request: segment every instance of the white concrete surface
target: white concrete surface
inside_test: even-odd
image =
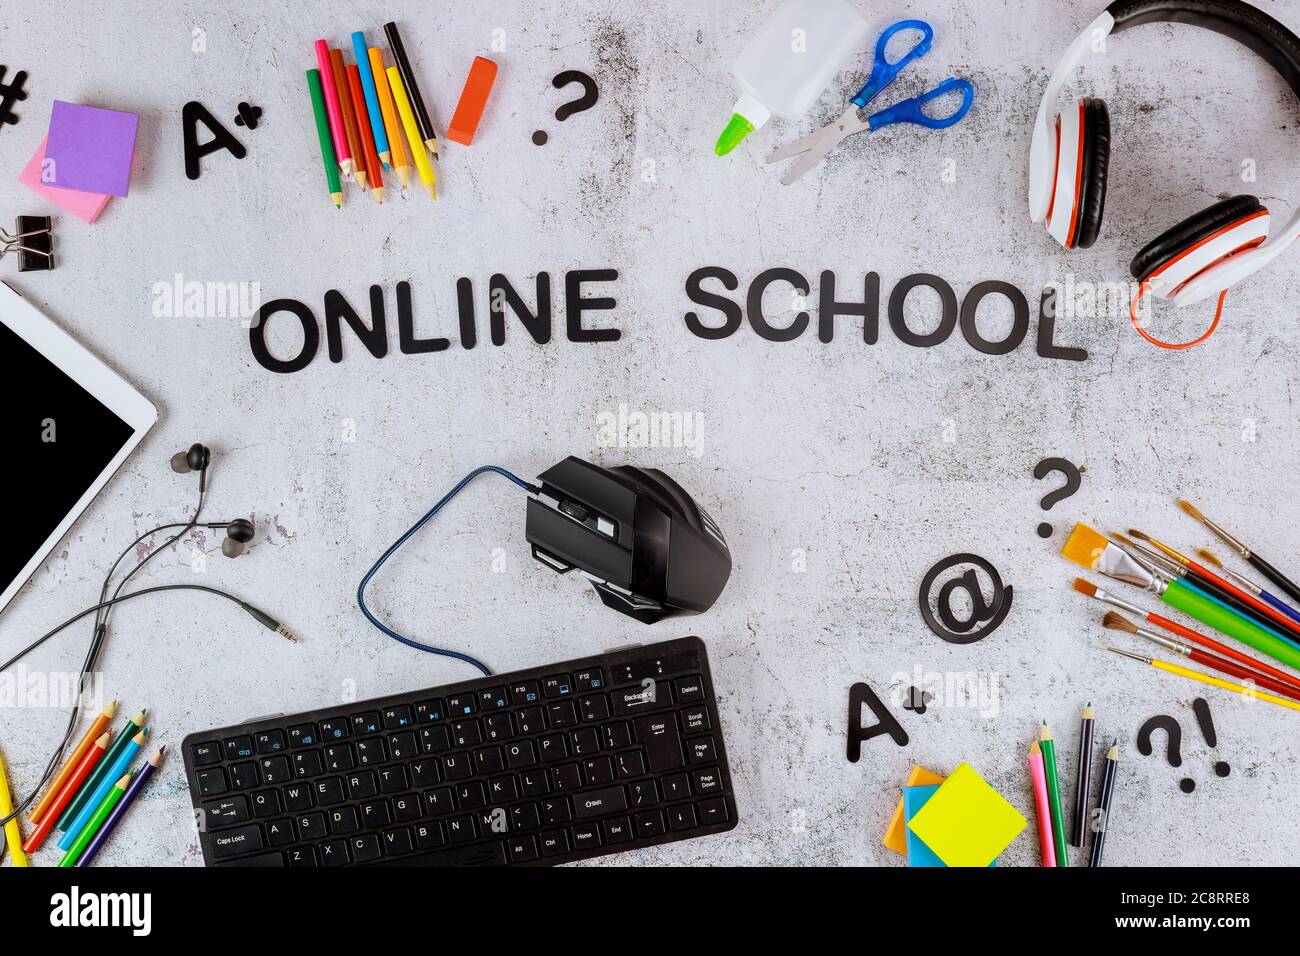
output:
[[[980,95],[967,121],[944,134],[899,127],[846,144],[799,184],[783,188],[765,153],[837,115],[870,61],[864,49],[801,123],[772,122],[724,160],[711,151],[736,94],[728,66],[773,2],[527,3],[115,4],[14,0],[6,6],[0,62],[31,74],[19,124],[0,129],[0,218],[55,211],[15,182],[57,97],[141,113],[133,187],[92,226],[59,216],[57,271],[19,276],[9,259],[0,274],[124,373],[161,407],[161,424],[0,619],[0,652],[8,653],[96,597],[103,567],[136,532],[185,513],[196,486],[167,469],[169,455],[196,440],[216,450],[209,516],[254,515],[260,532],[248,556],[228,562],[212,533],[199,539],[207,570],[195,571],[190,544],[157,558],[141,582],[216,582],[272,610],[304,638],[292,647],[224,605],[186,594],[120,608],[104,658],[104,692],[152,709],[159,742],[264,712],[301,710],[469,677],[469,668],[402,648],[367,625],[353,602],[357,580],[386,545],[472,466],[493,461],[530,477],[567,454],[666,468],[705,504],[728,533],[736,568],[719,604],[703,617],[648,628],[607,611],[587,588],[534,567],[523,541],[523,497],[485,478],[391,562],[373,590],[375,608],[411,635],[469,650],[502,671],[584,655],[612,645],[697,633],[708,641],[743,821],[732,834],[607,859],[603,863],[900,864],[879,842],[907,768],[915,761],[944,772],[967,759],[1026,814],[1033,812],[1024,752],[1041,718],[1055,725],[1071,782],[1078,708],[1093,701],[1099,739],[1118,734],[1125,745],[1108,864],[1290,863],[1299,836],[1295,715],[1207,689],[1220,739],[1210,751],[1189,708],[1198,688],[1099,651],[1101,610],[1069,590],[1076,570],[1056,554],[1073,519],[1116,530],[1136,524],[1179,545],[1221,548],[1172,505],[1186,494],[1280,565],[1299,573],[1295,383],[1300,262],[1292,255],[1230,294],[1221,330],[1208,345],[1181,355],[1154,351],[1120,317],[1061,321],[1058,338],[1092,353],[1085,364],[1039,358],[1029,341],[1007,356],[981,356],[956,335],[934,350],[908,348],[888,328],[868,347],[853,320],[839,319],[834,342],[767,343],[747,328],[718,343],[688,333],[684,279],[697,266],[721,265],[748,279],[769,266],[838,273],[842,297],[874,269],[886,294],[908,273],[937,272],[962,294],[980,279],[1009,280],[1032,300],[1051,281],[1127,281],[1127,261],[1146,239],[1221,196],[1253,191],[1286,216],[1296,202],[1297,102],[1268,66],[1230,41],[1189,27],[1146,26],[1120,38],[1074,87],[1109,99],[1115,140],[1106,224],[1094,250],[1066,255],[1027,219],[1024,182],[1031,121],[1052,63],[1095,11],[1063,0],[862,3],[874,30],[911,15],[936,25],[935,49],[885,94],[889,101],[955,74],[973,79]],[[304,79],[317,35],[342,45],[359,26],[376,42],[388,18],[399,18],[438,123],[447,123],[473,55],[492,55],[502,70],[474,146],[445,145],[444,194],[434,207],[416,190],[376,206],[352,187],[342,213],[327,203]],[[239,320],[154,317],[152,287],[178,274],[202,282],[258,281],[264,298],[298,297],[317,312],[329,287],[364,307],[369,284],[411,281],[419,332],[457,340],[455,279],[472,277],[478,298],[480,347],[421,355],[372,358],[351,338],[337,366],[321,352],[306,372],[276,376],[255,365]],[[616,267],[618,309],[595,318],[623,330],[616,344],[570,344],[562,333],[538,347],[513,323],[505,347],[487,344],[486,286],[497,271],[521,285],[549,271],[560,307],[566,269]],[[866,679],[883,694],[913,670],[980,673],[998,687],[997,715],[933,706],[923,717],[894,708],[912,739],[906,750],[878,738],[855,766],[844,760],[847,686]],[[919,578],[940,557],[968,549],[991,559],[1015,589],[1015,608],[1002,628],[975,646],[948,646],[926,631],[915,607]],[[179,758],[172,760],[104,862],[159,865],[200,862]],[[600,418],[620,406],[701,416],[701,449],[600,447]],[[14,708],[0,717],[0,736],[16,789],[32,784],[64,718],[45,708]],[[183,177],[180,108],[197,97],[249,147],[248,159],[211,155],[198,182]],[[1087,467],[1081,491],[1049,513],[1057,534],[1042,542],[1034,463],[1055,454]],[[1132,741],[1143,719],[1173,713],[1184,726],[1183,767],[1138,755]],[[594,109],[557,125],[551,76],[571,67],[592,73],[602,92]],[[79,664],[90,629],[80,626],[28,659],[31,670],[64,671]],[[1033,825],[1004,855],[1004,865],[1036,862]],[[235,104],[247,98],[265,110],[258,130],[234,127]],[[1169,335],[1194,334],[1210,313],[1161,318]],[[767,298],[775,323],[794,313],[784,285]],[[1294,4],[1260,0],[1271,13],[1300,28]],[[982,313],[987,336],[1010,326],[992,303]],[[913,324],[933,313],[918,292]]]

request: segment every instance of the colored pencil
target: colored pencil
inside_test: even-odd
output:
[[[396,23],[391,21],[383,26],[397,66],[400,72],[406,92],[409,97],[423,145],[437,158],[439,151],[437,137],[431,121],[418,83],[406,52]]]
[[[315,48],[334,150],[342,174],[347,178],[351,175],[353,167],[352,156],[343,123],[342,115],[329,47],[324,39],[317,39],[315,43]]]
[[[134,775],[126,792],[77,860],[76,867],[87,867],[111,836],[114,830],[158,768],[166,749],[165,744],[143,763]]]
[[[1106,755],[1099,802],[1100,813],[1098,823],[1094,830],[1094,836],[1089,861],[1089,867],[1099,867],[1101,863],[1106,834],[1109,828],[1113,795],[1119,755],[1118,738],[1114,738]]]
[[[1209,519],[1186,499],[1178,499],[1176,503],[1181,510],[1202,524],[1228,546],[1250,563],[1267,578],[1284,591],[1293,601],[1300,602],[1300,588],[1268,562],[1222,528]]]
[[[1088,798],[1091,784],[1093,737],[1095,715],[1090,703],[1082,710],[1078,762],[1076,776],[1076,789],[1073,813],[1073,827],[1070,845],[1081,849],[1085,844],[1086,821]]]
[[[390,153],[373,70],[363,32],[355,31],[351,34],[354,55],[362,84],[369,122],[376,151],[385,169],[390,169]]]
[[[23,848],[26,853],[33,853],[38,849],[55,826],[57,819],[64,809],[81,787],[96,765],[101,762],[109,745],[112,731],[110,730],[102,734],[87,751],[81,762],[68,779],[63,789],[50,806],[39,824],[28,838]]]
[[[422,184],[431,198],[436,200],[436,188],[433,170],[426,151],[421,146],[418,129],[402,83],[401,75],[396,67],[388,67],[387,72],[389,84],[411,148],[411,152]]]
[[[1028,762],[1035,799],[1041,850],[1042,866],[1047,867],[1056,867],[1057,863],[1052,826],[1050,803],[1041,748],[1038,739],[1034,738],[1030,746]]]
[[[1276,694],[1300,700],[1300,691],[1287,684],[1254,671],[1234,662],[1162,636],[1137,626],[1116,612],[1107,612],[1103,620],[1104,627],[1142,637],[1202,665],[1240,679],[1249,681],[1261,688]]]
[[[57,824],[59,830],[66,831],[71,822],[81,811],[84,805],[109,771],[120,753],[129,745],[132,739],[143,726],[147,716],[147,709],[142,709],[128,720],[110,747],[103,760],[63,812]]]
[[[4,826],[4,836],[14,867],[28,867],[29,863],[22,846],[22,839],[18,818],[15,814]],[[0,756],[0,818],[9,817],[14,811],[11,792],[5,769],[3,758]]]
[[[341,51],[337,49],[330,49],[330,57],[343,125],[345,135],[353,162],[353,175],[363,191],[366,187],[366,181],[364,157],[359,138],[356,118],[354,113]]]
[[[1290,700],[1246,686],[1227,681],[1180,666],[1105,645],[1107,650],[1167,672],[1208,685],[1228,690],[1249,698],[1265,701],[1288,709],[1300,711],[1300,703]]]
[[[1149,612],[1081,578],[1076,578],[1073,587],[1077,591],[1102,602],[1129,612],[1163,629],[1200,645],[1233,660],[1258,673],[1272,678],[1300,691],[1300,679],[1174,621],[1153,612]]]
[[[119,701],[113,700],[94,718],[71,752],[64,764],[52,780],[30,814],[29,819],[32,824],[39,824],[48,809],[85,754],[108,725],[116,710]]]
[[[409,186],[410,170],[405,149],[403,145],[404,132],[397,114],[381,52],[378,48],[368,48],[368,54],[374,79],[387,139],[390,149],[390,159],[392,167],[396,172],[403,189]]]
[[[129,770],[131,763],[145,743],[149,733],[149,727],[144,727],[135,735],[128,742],[110,763],[106,757],[107,772],[103,775],[100,783],[94,787],[82,810],[76,815],[58,842],[59,849],[67,850],[71,847],[117,779]]]
[[[1044,719],[1040,731],[1040,746],[1044,763],[1044,771],[1047,784],[1052,823],[1054,842],[1058,866],[1069,866],[1069,861],[1060,791],[1058,769],[1054,740],[1046,721]]]
[[[68,846],[64,855],[58,863],[58,867],[73,867],[77,861],[115,807],[122,799],[131,779],[132,774],[128,773],[123,775],[112,784],[85,824],[80,830],[76,839]]]
[[[1254,594],[1294,620],[1300,623],[1300,610],[1296,609],[1251,580],[1225,566],[1221,560],[1206,548],[1197,548],[1196,552],[1206,564],[1213,567],[1227,575],[1240,586]]]
[[[1265,623],[1293,639],[1300,638],[1300,623],[1263,601],[1255,595],[1218,575],[1204,566],[1148,535],[1134,529],[1128,529],[1131,535],[1147,542],[1199,578],[1229,595],[1266,619]]]
[[[384,193],[381,165],[372,136],[365,98],[362,88],[358,66],[348,64],[347,69],[348,83],[358,124],[358,134],[366,161],[366,171],[370,186],[378,203],[382,204]]]
[[[339,169],[329,129],[321,81],[320,70],[311,69],[306,71],[308,85],[312,101],[320,148],[330,197],[337,209],[342,207],[342,189],[339,177]]]

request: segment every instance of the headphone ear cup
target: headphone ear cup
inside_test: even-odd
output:
[[[222,551],[225,556],[233,558],[238,556],[244,552],[248,543],[252,541],[255,535],[255,528],[252,522],[243,518],[237,518],[230,522],[227,528],[227,534],[222,543]]]
[[[1082,143],[1082,165],[1077,220],[1071,247],[1089,249],[1098,238],[1103,218],[1107,186],[1110,146],[1110,120],[1108,108],[1103,100],[1095,98],[1085,98],[1084,103],[1084,121]]]
[[[1139,282],[1145,281],[1169,262],[1209,237],[1235,223],[1253,217],[1266,210],[1254,195],[1239,195],[1219,202],[1189,217],[1162,233],[1140,250],[1131,262],[1130,271]]]

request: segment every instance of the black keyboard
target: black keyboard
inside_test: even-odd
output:
[[[700,638],[688,637],[533,669],[294,715],[272,717],[189,735],[181,747],[207,865],[308,866],[364,865],[550,865],[731,830],[737,815],[705,647]]]

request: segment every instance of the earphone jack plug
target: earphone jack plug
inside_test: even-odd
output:
[[[293,643],[299,643],[299,640],[293,632],[272,617],[254,606],[241,602],[241,607],[264,626],[282,636]]]

